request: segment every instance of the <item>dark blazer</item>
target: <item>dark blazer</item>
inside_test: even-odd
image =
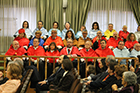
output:
[[[111,82],[112,80],[116,79],[116,78],[114,75],[110,76],[104,81],[103,82],[104,78],[109,74],[105,72],[103,73],[94,81],[90,83],[90,85],[93,89],[94,88],[100,89],[98,88],[103,88]]]
[[[73,82],[74,82],[74,75],[72,71],[70,71],[63,77],[62,77],[58,85],[58,87],[57,85],[55,89],[57,90],[64,91],[69,91]]]
[[[119,92],[117,91],[112,92],[114,93],[133,93],[134,91],[134,86],[129,86],[122,88]]]

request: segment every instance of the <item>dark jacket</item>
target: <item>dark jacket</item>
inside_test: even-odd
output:
[[[135,70],[135,72],[137,76],[137,83],[140,84],[140,68],[137,67]]]
[[[114,93],[133,93],[134,91],[134,86],[129,86],[122,88],[119,92],[117,91],[112,92]]]
[[[73,82],[74,82],[74,75],[72,71],[67,72],[69,73],[65,73],[67,74],[63,77],[61,79],[58,85],[58,87],[57,85],[55,89],[57,90],[64,91],[69,91]]]

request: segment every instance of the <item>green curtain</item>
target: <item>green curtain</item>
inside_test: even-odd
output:
[[[80,30],[81,25],[84,25],[86,21],[89,9],[90,9],[91,3],[92,0],[68,0],[68,5],[66,9],[66,21],[71,23],[71,27],[75,32],[75,33]]]
[[[133,12],[135,17],[138,24],[139,26],[140,24],[140,0],[129,0],[129,3]]]
[[[53,22],[56,21],[59,23],[59,29],[62,30],[64,28],[63,23],[63,0],[37,0],[37,21],[42,20],[44,23],[44,27],[48,30],[52,28],[53,26]]]

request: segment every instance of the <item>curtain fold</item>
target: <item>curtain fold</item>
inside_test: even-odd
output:
[[[37,0],[37,21],[42,20],[44,23],[44,27],[48,30],[50,30],[53,26],[53,22],[56,21],[59,23],[59,29],[62,30],[63,28],[63,0]]]
[[[70,22],[71,24],[71,28],[74,29],[75,33],[80,30],[81,25],[84,25],[86,21],[89,9],[90,9],[91,3],[92,0],[68,0],[68,5],[66,9],[66,21]]]
[[[134,15],[139,26],[140,24],[140,0],[129,0],[129,3],[130,5]]]

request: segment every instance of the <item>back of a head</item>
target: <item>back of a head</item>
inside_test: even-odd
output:
[[[115,71],[118,76],[122,77],[123,73],[123,72],[128,71],[127,68],[127,66],[123,64],[121,65],[116,65],[115,67]]]
[[[112,55],[108,55],[107,58],[107,62],[116,62],[115,57]]]
[[[112,71],[113,69],[113,73],[115,70],[115,65],[117,65],[117,63],[115,62],[110,62],[109,66]]]
[[[73,67],[73,66],[72,62],[68,59],[64,59],[62,62],[64,69],[64,70],[69,71],[71,71]]]
[[[88,74],[95,74],[95,69],[94,65],[88,65],[88,70],[89,68]]]

